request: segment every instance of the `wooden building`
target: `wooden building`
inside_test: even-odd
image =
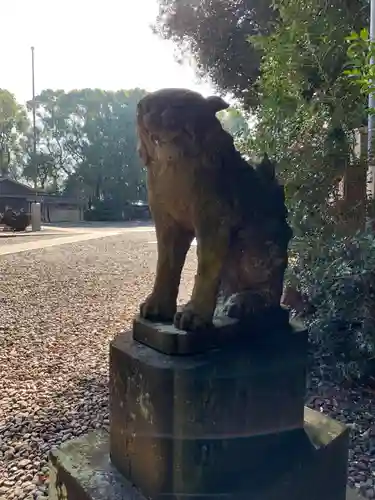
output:
[[[36,191],[32,188],[28,186],[13,180],[6,177],[0,177],[0,214],[8,207],[16,211],[23,209],[28,213],[30,213],[32,202],[41,202],[42,221],[51,223],[66,222],[78,222],[83,220],[84,205],[81,201],[76,199],[58,195],[48,194],[41,191]]]

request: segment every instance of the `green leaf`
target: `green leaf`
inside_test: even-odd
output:
[[[368,28],[362,28],[360,32],[360,37],[362,40],[367,42],[369,39],[369,33],[367,29]]]

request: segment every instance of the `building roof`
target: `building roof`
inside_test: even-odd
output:
[[[76,198],[63,196],[65,195],[47,193],[42,190],[36,190],[28,185],[14,180],[7,177],[0,177],[0,183],[7,182],[24,189],[22,190],[27,191],[21,194],[1,194],[1,188],[0,191],[0,196],[7,197],[26,198],[30,201],[29,196],[32,200],[39,200],[42,202],[50,204],[53,203],[58,203],[78,205],[83,205],[83,201]]]
[[[28,189],[34,193],[36,191],[32,187],[17,181],[8,177],[4,177],[0,176],[0,182],[4,182],[6,181],[18,186],[21,186]]]

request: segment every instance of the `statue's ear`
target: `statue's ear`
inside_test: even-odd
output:
[[[215,114],[218,112],[229,108],[229,104],[224,101],[221,97],[217,96],[211,96],[207,98],[206,99],[206,103],[207,102],[213,114]]]

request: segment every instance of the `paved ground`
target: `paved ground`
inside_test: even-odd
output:
[[[119,223],[115,224],[85,223],[79,224],[46,225],[42,227],[42,231],[38,232],[27,231],[18,233],[14,232],[0,232],[0,255],[4,255],[49,247],[81,241],[86,241],[115,235],[124,233],[143,232],[154,234],[152,225],[142,225],[138,223]],[[155,235],[151,239],[155,242]]]

